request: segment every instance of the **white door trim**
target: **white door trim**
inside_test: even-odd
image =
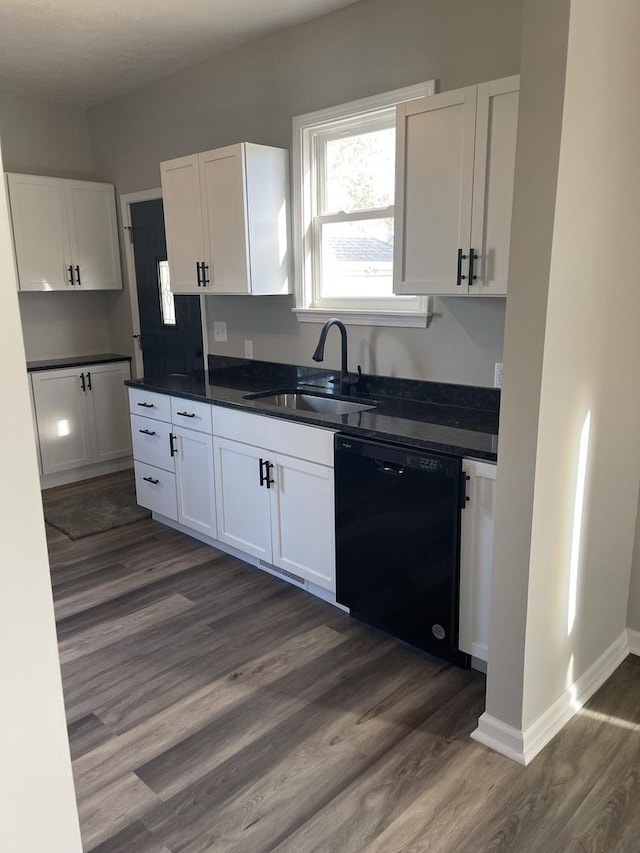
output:
[[[125,256],[132,325],[132,333],[136,342],[133,346],[132,378],[142,378],[144,373],[142,351],[139,337],[134,337],[140,334],[140,323],[133,243],[131,237],[131,205],[139,202],[153,200],[162,198],[162,188],[157,188],[120,195],[124,252]],[[208,345],[205,296],[200,295],[203,351],[205,370],[208,362]]]

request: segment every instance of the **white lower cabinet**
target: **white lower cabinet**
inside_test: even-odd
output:
[[[459,646],[461,650],[483,661],[488,661],[488,642],[490,607],[496,471],[496,464],[475,460],[463,459],[463,469],[467,476],[467,494],[469,500],[462,514],[460,570],[460,607]]]
[[[213,446],[211,432],[211,405],[168,396],[135,388],[129,388],[130,418],[138,503],[158,514],[179,522],[188,528],[213,539],[217,538]],[[182,425],[181,418],[195,427],[191,429]]]
[[[215,505],[214,464],[212,438],[209,434],[174,426],[173,433],[175,444],[175,472],[178,521],[192,529],[216,539],[217,531]]]
[[[126,457],[131,453],[131,440],[128,427],[126,390],[123,382],[130,377],[129,362],[117,362],[35,372],[31,374],[31,380],[42,470],[43,475],[57,474],[86,466]]]
[[[294,576],[331,592],[335,592],[334,500],[333,477],[333,431],[290,421],[221,408],[214,409],[214,440],[217,498],[218,534],[220,540]]]
[[[222,438],[214,438],[217,498],[218,539],[294,575],[331,591],[335,591],[334,498],[332,468],[253,446]]]

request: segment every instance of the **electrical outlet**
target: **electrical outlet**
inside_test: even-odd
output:
[[[245,358],[249,359],[253,359],[253,340],[244,340],[244,350]]]
[[[219,342],[227,342],[227,325],[225,321],[214,321],[213,325],[214,335],[214,341]]]
[[[494,374],[494,388],[502,388],[503,382],[503,363],[495,363]]]

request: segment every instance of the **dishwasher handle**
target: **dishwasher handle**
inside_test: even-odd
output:
[[[374,459],[377,470],[381,473],[393,476],[402,476],[405,472],[405,467],[402,465],[397,465],[385,460]]]

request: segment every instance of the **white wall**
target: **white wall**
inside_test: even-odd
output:
[[[520,52],[520,0],[362,0],[351,6],[302,25],[259,40],[89,111],[96,168],[121,194],[160,186],[159,164],[162,160],[245,140],[291,148],[291,116],[436,77],[443,90],[518,73]],[[397,330],[351,327],[349,364],[362,363],[365,369],[417,378],[492,385],[495,361],[501,361],[505,300],[436,300],[434,320],[428,330]],[[245,338],[253,339],[256,359],[310,363],[320,328],[314,324],[298,324],[291,312],[291,299],[207,297],[210,330],[214,318],[228,321],[228,344],[213,346],[214,352],[243,356]],[[131,331],[128,295],[109,296],[112,345],[119,350],[131,350]],[[330,340],[329,364],[337,362],[336,341]]]
[[[492,605],[487,709],[498,719],[525,731],[603,655],[625,630],[640,474],[637,424],[640,417],[640,385],[636,380],[640,355],[640,291],[629,263],[629,248],[634,246],[640,220],[640,196],[629,190],[639,182],[640,114],[635,107],[640,58],[637,49],[640,8],[635,0],[582,0],[571,4],[557,190],[548,286],[541,272],[535,306],[547,305],[544,332],[537,328],[533,347],[524,335],[520,344],[515,330],[524,328],[526,298],[516,298],[528,281],[515,273],[527,249],[514,250],[513,296],[507,315],[505,393],[503,400]],[[529,17],[544,22],[551,39],[559,4],[543,0],[525,0],[525,34]],[[518,625],[507,612],[503,583],[518,602],[529,601],[517,609]],[[516,407],[526,407],[534,422],[518,436]],[[536,372],[525,389],[525,360],[532,357]],[[524,476],[531,467],[531,450],[536,450],[533,477]],[[510,691],[501,682],[510,677],[517,681]],[[536,382],[543,342],[541,382]],[[548,62],[547,41],[539,62]],[[539,397],[536,437],[535,413]],[[500,626],[504,617],[510,631]]]
[[[94,178],[94,166],[87,115],[85,111],[41,98],[18,96],[0,85],[0,137],[3,145],[5,171],[88,179]],[[24,333],[26,355],[30,359],[93,353],[110,350],[107,296],[103,293],[26,293],[19,296],[20,310]]]
[[[3,394],[4,417],[0,420],[0,442],[5,449],[0,497],[0,673],[2,718],[0,750],[3,782],[0,812],[0,850],[15,853],[73,853],[81,847],[65,721],[50,582],[32,422],[19,319],[5,197],[0,192],[0,309],[3,319],[3,333],[0,337],[0,358],[4,369]]]

